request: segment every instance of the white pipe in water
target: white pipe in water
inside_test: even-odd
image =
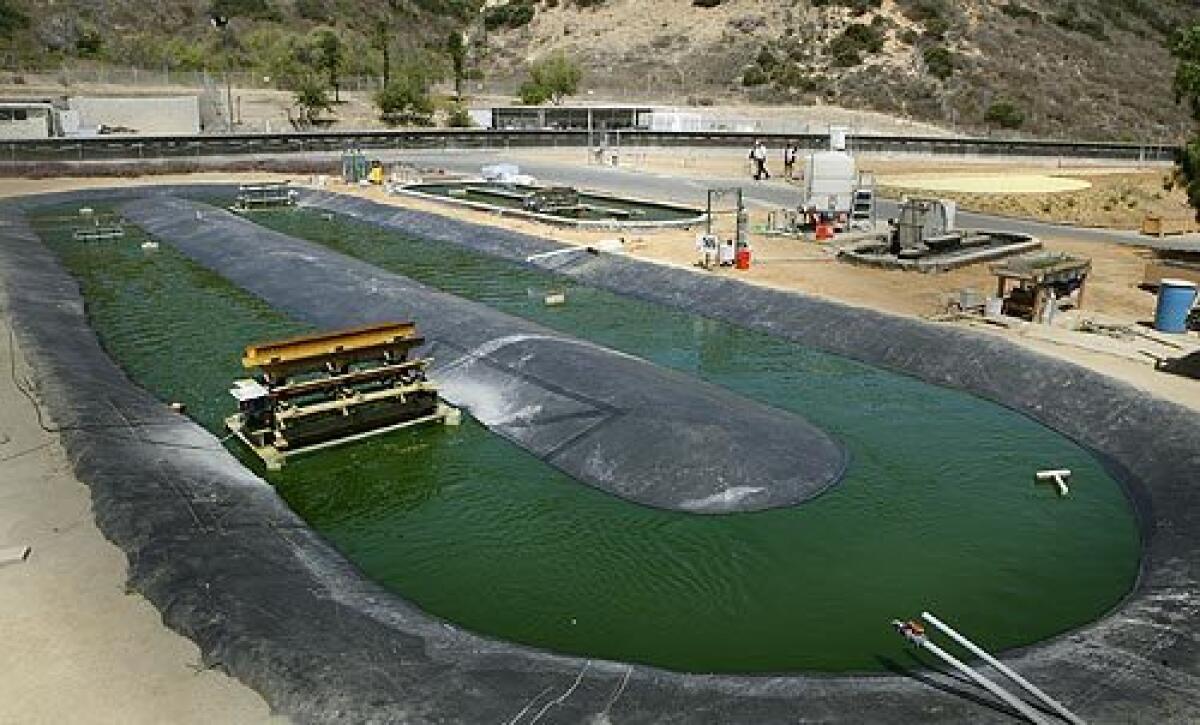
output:
[[[623,251],[623,239],[612,239],[610,240],[601,240],[591,245],[569,247],[536,254],[526,257],[525,262],[531,262],[562,255],[574,253],[596,253],[601,252],[618,253]]]

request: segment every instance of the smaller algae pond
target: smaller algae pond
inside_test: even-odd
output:
[[[928,608],[993,651],[1030,644],[1086,624],[1113,608],[1133,586],[1138,570],[1139,534],[1123,490],[1089,451],[1033,421],[992,403],[756,333],[579,285],[546,272],[310,210],[259,212],[250,218],[470,299],[689,374],[808,418],[842,442],[852,455],[845,481],[803,506],[750,514],[699,516],[644,508],[584,486],[469,419],[460,427],[407,430],[293,461],[279,473],[262,473],[255,459],[230,442],[230,449],[272,483],[289,505],[369,576],[437,617],[479,633],[555,651],[695,672],[879,671],[910,659],[888,622]],[[231,380],[244,375],[239,356],[247,344],[309,331],[171,249],[142,250],[146,237],[131,226],[125,239],[81,243],[44,209],[34,226],[81,283],[90,320],[108,351],[135,381],[165,400],[185,402],[192,417],[218,435],[233,404],[226,391]],[[1032,484],[1035,469],[1072,468],[1072,497]],[[543,295],[550,288],[566,291],[567,305],[546,307]]]
[[[630,199],[603,194],[581,192],[565,187],[545,187],[484,181],[447,181],[414,183],[395,188],[394,193],[422,197],[484,210],[529,217],[562,225],[627,228],[698,225],[705,221],[703,210],[671,204]]]

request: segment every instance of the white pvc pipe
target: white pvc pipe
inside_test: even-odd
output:
[[[623,250],[623,244],[621,240],[600,240],[593,244],[584,246],[574,246],[541,253],[536,254],[526,257],[525,262],[531,262],[562,255],[576,253],[589,253],[606,252],[615,253]]]
[[[1052,725],[1048,721],[1026,703],[943,650],[924,637],[917,640],[918,644],[958,670],[1013,708],[1035,725]]]
[[[1077,716],[1056,700],[1028,681],[1019,674],[928,612],[922,612],[922,618],[937,628],[953,640],[985,661],[997,670],[1032,694],[1055,711],[1064,718],[1075,725],[1085,725],[1085,721]]]

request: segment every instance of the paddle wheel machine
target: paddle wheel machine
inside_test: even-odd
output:
[[[441,401],[436,386],[425,377],[430,359],[410,358],[410,353],[425,342],[411,322],[380,324],[247,346],[242,361],[244,368],[257,371],[252,379],[236,380],[229,392],[238,403],[238,413],[227,418],[225,424],[273,470],[281,468],[287,458],[424,423],[439,422],[454,426],[460,422],[460,412]]]

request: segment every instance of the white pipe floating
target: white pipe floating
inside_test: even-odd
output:
[[[968,639],[964,636],[928,612],[922,612],[922,618],[941,631],[957,643],[983,660],[1051,708],[1068,721],[1076,725],[1085,725],[1085,721],[1070,711],[1063,705]]]
[[[1060,497],[1068,496],[1069,492],[1068,480],[1072,474],[1071,470],[1067,469],[1058,469],[1054,470],[1045,470],[1036,472],[1036,479],[1038,482],[1049,481],[1053,481]]]
[[[526,257],[525,262],[533,262],[557,256],[575,253],[584,253],[597,254],[601,252],[618,253],[622,252],[624,243],[623,239],[598,240],[595,244],[583,246],[574,246],[536,254]]]

